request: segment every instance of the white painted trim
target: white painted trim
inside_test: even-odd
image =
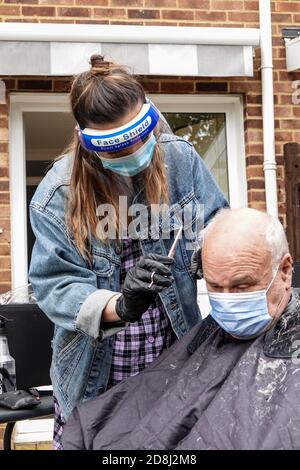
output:
[[[49,95],[41,93],[11,93],[10,98],[9,139],[10,197],[11,233],[11,256],[12,288],[20,287],[28,283],[27,256],[27,224],[26,191],[26,165],[25,144],[23,124],[23,113],[34,111],[57,112],[61,111],[67,113],[70,109],[68,95],[64,94],[53,93]]]
[[[65,24],[13,23],[0,23],[0,40],[11,41],[44,41],[67,42],[125,43],[166,44],[198,44],[259,46],[259,29],[251,28],[225,28],[203,27],[151,26],[121,25],[93,25]]]
[[[162,112],[183,112],[226,113],[226,119],[227,150],[228,164],[228,177],[230,204],[232,208],[242,207],[246,207],[248,203],[247,192],[246,163],[244,136],[244,127],[243,104],[241,96],[223,95],[187,95],[165,94],[154,94],[149,96]]]
[[[287,71],[290,72],[300,69],[300,37],[298,37],[292,40],[286,40],[286,47],[287,67]]]

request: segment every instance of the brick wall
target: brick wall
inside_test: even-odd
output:
[[[0,5],[0,14],[2,21],[11,21],[123,24],[237,27],[259,27],[258,18],[258,0],[20,0],[1,0]],[[147,91],[157,93],[237,93],[244,95],[245,111],[245,132],[249,206],[264,209],[265,205],[263,162],[261,96],[260,51],[256,49],[255,68],[254,78],[206,79],[178,77],[177,78],[143,77],[143,82]],[[288,142],[300,142],[300,106],[292,103],[293,81],[300,80],[300,72],[287,74],[286,70],[285,49],[281,36],[283,27],[300,25],[300,1],[286,0],[277,0],[272,2],[273,18],[273,39],[276,135],[276,151],[278,166],[278,181],[279,211],[282,222],[286,222],[286,211],[284,185],[283,152],[283,145]],[[9,245],[10,241],[9,226],[9,188],[7,151],[7,106],[1,105],[0,113],[0,225],[4,230],[0,237],[0,291],[6,290],[10,283]],[[64,92],[68,90],[69,79],[53,78],[6,77],[8,96],[10,91],[25,91]]]

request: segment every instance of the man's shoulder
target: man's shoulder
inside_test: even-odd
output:
[[[278,321],[272,329],[266,333],[265,337],[264,352],[266,356],[277,358],[291,358],[299,351],[300,341],[300,288],[293,288],[290,300],[287,306]]]

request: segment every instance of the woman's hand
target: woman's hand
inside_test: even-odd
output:
[[[170,266],[174,263],[174,259],[166,256],[153,254],[149,254],[138,261],[136,265],[127,272],[124,284],[122,295],[116,301],[115,309],[118,316],[125,322],[134,322],[139,320],[143,314],[155,300],[157,294],[165,288],[170,286],[174,280]],[[151,286],[152,279],[153,281]]]

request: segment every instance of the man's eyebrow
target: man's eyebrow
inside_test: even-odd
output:
[[[217,282],[213,280],[211,280],[207,278],[205,278],[206,282],[212,285],[214,285],[219,286]]]
[[[254,285],[259,281],[250,275],[239,275],[241,276],[237,276],[231,281],[230,285],[233,286],[244,284]],[[217,287],[222,287],[215,281],[208,278],[206,278],[206,282],[212,285],[219,286]]]
[[[246,284],[253,285],[257,283],[259,281],[250,275],[241,275],[232,279],[231,284],[233,286],[241,284]]]

